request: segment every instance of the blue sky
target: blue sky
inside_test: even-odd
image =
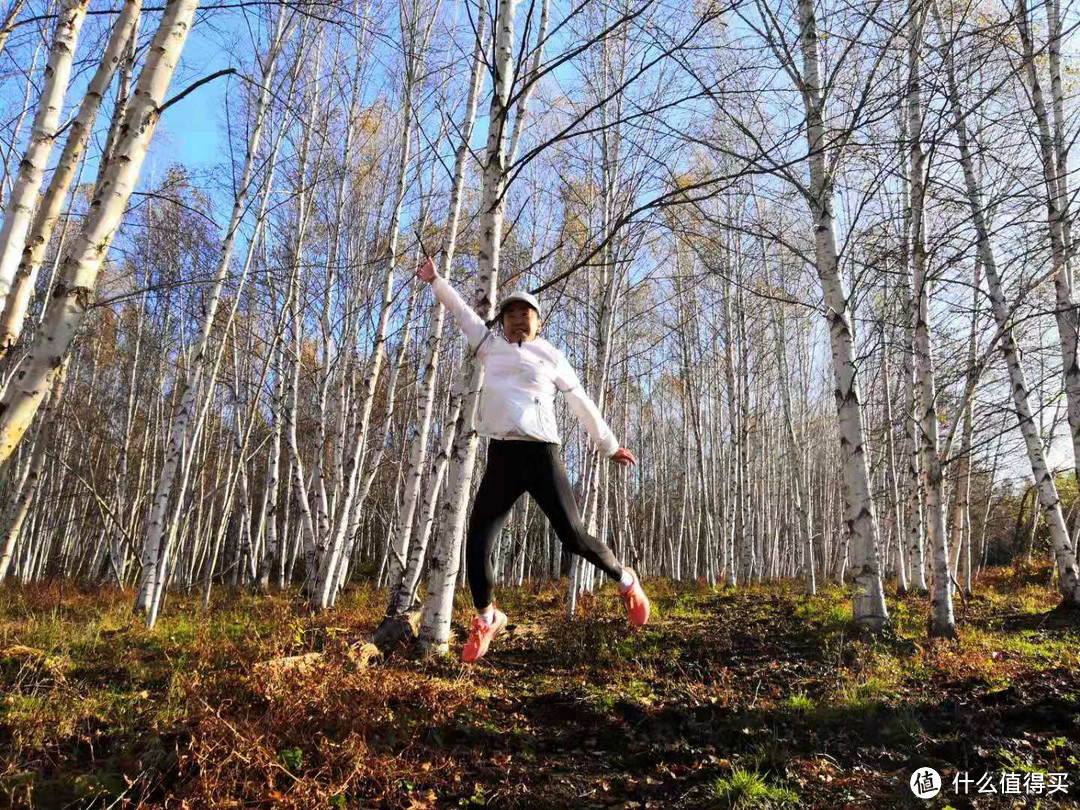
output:
[[[198,89],[167,112],[161,121],[159,135],[166,135],[156,145],[160,147],[167,139],[171,148],[157,157],[174,162],[181,162],[193,167],[220,162],[222,155],[225,97],[230,84],[237,81],[236,77],[228,76],[216,80]],[[225,68],[232,67],[229,56],[202,37],[193,34],[184,55],[182,66],[197,70],[203,76]],[[174,81],[170,94],[182,91],[188,82]]]
[[[226,137],[226,97],[238,98],[240,78],[224,77],[204,86],[167,111],[159,126],[141,180],[143,188],[160,181],[169,166],[180,163],[199,175],[228,161]],[[174,95],[201,78],[227,67],[233,67],[240,71],[250,71],[252,49],[242,12],[219,12],[200,14],[190,37],[168,94]],[[1048,455],[1052,467],[1066,463],[1071,455],[1067,432],[1058,434]],[[79,54],[83,59],[93,48],[92,36],[104,26],[106,18],[98,16],[87,22]],[[474,148],[482,148],[486,135],[487,84],[482,100],[473,140]],[[67,95],[68,109],[81,97],[89,71],[84,71]],[[158,14],[151,14],[143,21],[141,39],[145,44],[156,26]],[[568,66],[559,70],[554,78],[566,88],[575,84],[572,72]],[[1026,476],[1026,461],[1019,453],[1007,473]],[[218,204],[215,221],[223,228],[228,205]],[[94,167],[92,161],[83,178],[84,183],[92,179]],[[8,86],[8,94],[16,93],[15,82]],[[98,127],[108,126],[103,115]],[[385,24],[393,28],[396,18]],[[386,85],[381,82],[372,82],[377,87]],[[59,151],[53,154],[54,163]]]

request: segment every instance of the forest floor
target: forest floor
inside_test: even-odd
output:
[[[399,653],[361,667],[345,653],[350,641],[372,631],[386,602],[382,592],[350,586],[334,613],[313,617],[298,611],[292,597],[216,593],[209,612],[201,612],[198,597],[171,596],[154,633],[130,617],[131,592],[82,589],[70,583],[0,588],[0,807],[145,807],[410,808],[477,806],[518,808],[931,807],[1080,807],[1080,618],[1057,608],[1047,568],[993,569],[978,578],[975,597],[956,605],[961,638],[940,642],[926,639],[926,598],[889,596],[893,630],[879,640],[861,640],[852,626],[849,594],[833,585],[808,599],[800,582],[728,590],[650,582],[655,623],[631,633],[610,585],[583,601],[577,618],[565,619],[562,588],[554,584],[499,592],[512,626],[477,666],[459,664],[460,639],[447,659],[419,662]],[[937,768],[945,784],[936,799],[917,800],[908,785],[914,769]],[[324,655],[307,668],[266,670],[259,662],[322,650]],[[468,614],[461,594],[454,630],[462,634]],[[1064,773],[1067,792],[1048,793],[1055,773]],[[957,773],[972,779],[966,794],[952,785]]]

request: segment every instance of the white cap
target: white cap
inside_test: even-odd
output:
[[[537,312],[538,316],[542,315],[539,303],[533,295],[525,291],[515,291],[506,297],[500,302],[498,311],[496,315],[497,319],[501,319],[503,312],[508,305],[514,302],[519,301],[526,303],[530,306]]]

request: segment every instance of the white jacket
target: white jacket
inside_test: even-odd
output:
[[[485,374],[478,410],[477,430],[480,435],[498,439],[527,439],[561,444],[553,409],[556,390],[563,392],[569,406],[603,454],[610,457],[620,448],[617,439],[582,386],[574,370],[562,352],[542,338],[512,344],[501,336],[490,334],[484,322],[445,279],[437,277],[431,286],[436,297],[452,314],[466,336],[470,349],[480,348],[477,356],[483,366]]]

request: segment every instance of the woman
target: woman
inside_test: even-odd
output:
[[[429,284],[439,301],[452,313],[484,368],[486,377],[480,396],[476,427],[479,434],[489,437],[487,465],[472,508],[466,540],[466,559],[470,589],[477,612],[461,660],[473,663],[485,654],[492,639],[506,627],[507,618],[492,602],[493,573],[490,560],[493,544],[516,500],[527,491],[545,513],[567,552],[581,555],[617,583],[632,627],[646,625],[651,607],[635,573],[618,562],[608,547],[586,532],[558,450],[560,440],[552,408],[556,390],[565,393],[569,405],[601,452],[621,465],[637,463],[632,453],[619,444],[562,352],[537,336],[540,325],[540,305],[531,294],[517,291],[503,300],[495,318],[502,323],[502,337],[497,337],[448,282],[436,274],[433,261],[429,257],[418,266],[417,277]]]

